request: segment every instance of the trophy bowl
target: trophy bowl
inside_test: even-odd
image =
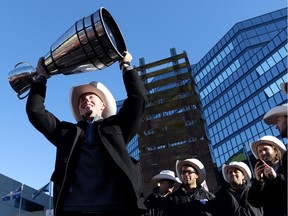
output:
[[[123,58],[123,52],[127,50],[125,42],[121,32],[114,19],[110,13],[104,8],[102,7],[94,13],[77,21],[57,40],[52,44],[48,53],[44,57],[44,63],[49,74],[52,76],[59,74],[69,75],[81,73],[90,71],[101,70],[109,66]],[[30,89],[31,84],[37,76],[35,69],[30,64],[23,62],[19,62],[9,74],[8,79],[11,86],[16,93],[18,98],[21,99],[25,98],[28,94],[24,96],[21,95]]]

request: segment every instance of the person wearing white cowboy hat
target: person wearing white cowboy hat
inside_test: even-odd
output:
[[[275,137],[270,135],[267,135],[262,137],[256,141],[252,143],[250,143],[250,147],[252,152],[256,159],[260,159],[256,162],[256,166],[254,171],[256,179],[259,181],[265,176],[268,178],[276,178],[278,169],[283,155],[286,152],[286,148],[282,141]]]
[[[184,176],[186,175],[181,175],[181,169],[184,165],[186,166],[190,166],[194,169],[196,173],[195,172],[196,179],[195,184],[199,184],[199,185],[205,180],[206,176],[206,171],[202,162],[195,158],[190,158],[192,159],[188,159],[181,161],[182,160],[177,160],[176,163],[176,168],[177,176],[178,176],[180,181],[183,182],[184,182]],[[197,185],[192,185],[195,186]]]
[[[279,106],[274,107],[267,112],[264,116],[263,118],[264,122],[268,125],[275,125],[276,128],[279,132],[281,137],[286,138],[287,138],[287,125],[288,107],[288,103],[286,103]],[[286,82],[282,83],[280,83],[280,87],[282,91],[282,92],[286,94],[287,97],[288,93],[288,83]]]
[[[201,184],[206,178],[206,173],[205,168],[201,161],[195,158],[191,158],[183,160],[176,160],[176,172],[181,182],[181,186],[171,194],[167,196],[167,201],[165,207],[163,211],[163,216],[174,216],[179,215],[183,216],[194,215],[211,215],[205,211],[205,205],[208,200],[214,199],[214,194],[213,194],[202,187]]]
[[[87,84],[78,86],[71,88],[70,97],[71,107],[72,113],[76,121],[78,122],[86,118],[91,121],[96,115],[99,118],[107,118],[111,116],[116,114],[117,109],[115,99],[111,93],[102,83],[94,81]],[[99,103],[95,103],[95,106],[99,105],[98,109],[92,109],[92,104],[87,103],[88,99],[84,96],[91,97],[95,97],[98,102]]]
[[[180,183],[178,179],[175,177],[175,173],[173,171],[169,170],[162,170],[161,172],[154,176],[153,176],[152,180],[154,181],[165,180],[170,180],[175,182],[179,182]]]
[[[230,175],[234,173],[231,171],[239,170],[242,174],[241,181],[239,182],[240,186],[243,182],[250,181],[251,177],[251,172],[249,167],[243,162],[231,161],[228,165],[224,164],[222,166],[222,173],[224,180],[228,183],[234,182],[234,181],[233,175],[231,177]],[[235,188],[235,190],[237,190],[238,182],[235,182],[236,183]],[[232,187],[233,189],[233,186]]]
[[[248,166],[244,162],[232,161],[228,165],[224,164],[222,166],[222,173],[223,177],[227,184],[224,184],[215,195],[215,198],[207,202],[206,209],[214,216],[230,216],[241,215],[262,216],[262,209],[253,207],[247,200],[248,193],[250,186],[251,172]]]
[[[287,120],[288,110],[288,103],[277,106],[271,109],[265,114],[263,118],[264,122],[268,125],[275,125],[275,127],[279,132],[279,133],[282,138],[288,138]],[[284,185],[283,190],[284,192],[282,196],[283,204],[284,202],[283,206],[285,206],[287,202],[287,192],[286,194],[287,188],[287,151],[284,152],[282,159],[281,164],[278,170],[278,179],[281,174],[285,180],[283,184]],[[288,93],[288,83],[286,82],[284,83],[280,83],[280,87],[282,91],[282,92],[286,94],[287,97]],[[286,145],[286,150],[287,148],[287,143]]]
[[[267,112],[264,116],[263,118],[264,122],[268,125],[275,125],[276,128],[279,132],[281,137],[286,138],[287,138],[287,125],[288,107],[288,103],[282,105],[274,107]]]
[[[148,196],[144,201],[144,203],[148,210],[148,215],[151,216],[161,216],[163,212],[164,205],[166,201],[166,196],[172,193],[176,182],[180,183],[178,179],[175,177],[175,173],[173,171],[169,170],[162,170],[161,172],[154,176],[153,175],[152,181],[157,183],[158,189],[157,191],[154,191],[148,195]]]
[[[279,139],[271,135],[267,135],[250,144],[250,147],[253,154],[257,160],[256,161],[254,169],[255,180],[253,182],[248,195],[248,201],[254,206],[262,206],[264,211],[264,216],[271,215],[286,215],[287,205],[287,201],[283,202],[283,200],[287,199],[287,191],[285,191],[286,186],[286,179],[281,171],[282,157],[286,151],[286,147]]]
[[[51,179],[54,183],[53,197],[54,201],[54,216],[74,216],[81,212],[88,212],[92,215],[106,215],[113,216],[117,215],[140,216],[146,209],[143,201],[143,192],[142,177],[139,162],[129,155],[126,146],[136,134],[140,126],[144,113],[146,102],[146,91],[136,71],[130,65],[133,56],[128,52],[124,52],[119,64],[123,74],[123,80],[127,94],[127,98],[117,114],[115,100],[110,91],[101,82],[93,82],[71,88],[70,99],[72,113],[77,123],[73,123],[61,121],[46,109],[44,105],[48,73],[45,68],[43,57],[39,59],[36,71],[39,74],[31,86],[26,106],[27,115],[31,123],[57,148],[55,168]]]
[[[270,135],[265,135],[256,141],[252,143],[250,143],[250,147],[252,152],[256,159],[261,158],[259,159],[265,160],[265,157],[261,155],[266,152],[259,151],[261,150],[259,148],[263,145],[268,145],[277,149],[282,154],[279,154],[279,158],[276,159],[279,160],[280,160],[284,153],[286,152],[286,148],[282,141],[275,137]]]

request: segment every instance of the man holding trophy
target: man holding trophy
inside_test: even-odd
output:
[[[47,110],[44,104],[46,92],[46,86],[49,73],[45,67],[44,58],[40,57],[36,70],[37,76],[31,86],[26,105],[26,109],[29,120],[35,128],[43,134],[57,149],[56,156],[55,169],[51,178],[54,183],[53,194],[55,216],[74,216],[79,215],[110,216],[119,215],[134,216],[141,215],[145,210],[142,194],[143,184],[139,162],[129,156],[126,146],[136,134],[140,126],[144,113],[146,100],[146,91],[137,73],[130,65],[133,56],[126,50],[119,62],[120,68],[123,73],[123,79],[127,94],[127,98],[124,102],[122,107],[116,115],[116,102],[110,91],[102,84],[98,82],[92,82],[88,84],[78,86],[71,88],[70,100],[72,113],[77,123],[63,122]]]

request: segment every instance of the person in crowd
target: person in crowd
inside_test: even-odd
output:
[[[286,152],[286,148],[284,144],[277,138],[273,136],[267,135],[262,137],[258,140],[250,144],[251,151],[257,160],[256,161],[254,171],[255,178],[252,184],[248,194],[248,201],[255,207],[263,207],[264,216],[282,216],[286,215],[287,207],[287,203],[283,203],[283,193],[288,193],[284,189],[286,184],[285,179],[283,175],[280,171],[282,164],[282,155]]]
[[[267,112],[264,116],[263,118],[264,122],[268,125],[275,125],[276,129],[278,130],[281,137],[284,138],[288,138],[287,134],[288,134],[287,124],[288,108],[288,103],[285,103],[285,104],[278,106],[274,107]],[[287,81],[286,83],[281,83],[280,86],[283,92],[287,95],[288,95],[288,89],[287,91],[288,85]],[[287,177],[287,150],[284,154],[283,159],[284,163],[282,164],[286,167],[284,169],[286,172],[285,177]],[[286,147],[287,149],[287,144]]]
[[[268,125],[275,125],[276,129],[278,130],[281,137],[283,138],[287,138],[287,125],[288,107],[288,103],[282,105],[274,107],[267,112],[264,116],[263,118],[264,122]]]
[[[163,216],[186,216],[191,215],[195,216],[206,215],[212,215],[209,213],[204,211],[204,207],[207,201],[214,198],[214,194],[208,191],[201,186],[201,183],[206,179],[206,173],[205,168],[201,161],[195,158],[189,158],[191,159],[179,160],[176,161],[176,172],[181,184],[178,189],[173,192],[173,193],[168,195],[166,201],[165,206],[163,212]]]
[[[44,104],[46,92],[46,85],[49,73],[45,68],[43,56],[39,59],[36,71],[39,75],[32,84],[26,106],[26,111],[29,119],[33,126],[45,136],[56,148],[56,156],[55,169],[51,178],[54,183],[53,193],[54,205],[54,216],[114,216],[118,215],[135,216],[142,215],[146,209],[143,198],[143,181],[139,162],[130,156],[126,149],[126,145],[136,134],[140,126],[144,113],[146,101],[146,91],[137,73],[130,65],[132,56],[127,50],[119,62],[123,77],[124,84],[127,92],[127,98],[117,114],[115,100],[110,91],[101,82],[93,82],[71,88],[70,101],[73,116],[78,123],[61,121],[46,109]]]
[[[157,183],[158,187],[159,187],[157,191],[154,191],[150,194],[148,196],[145,200],[144,203],[148,210],[147,215],[150,216],[162,216],[164,206],[166,197],[173,192],[175,185],[175,183],[179,181],[176,177],[175,179],[175,174],[173,171],[169,170],[163,170],[152,178],[152,181]]]
[[[250,185],[251,176],[251,172],[248,166],[243,162],[232,161],[228,165],[222,164],[222,173],[223,177],[227,184],[221,187],[217,193],[215,194],[215,198],[209,201],[206,205],[207,211],[211,212],[213,216],[262,216],[263,214],[262,207],[258,208],[251,206],[247,199],[249,189]]]
[[[275,125],[275,128],[279,131],[279,135],[283,138],[288,138],[287,135],[288,132],[287,127],[288,106],[288,103],[279,106],[277,106],[271,109],[265,114],[263,118],[264,122],[268,125]],[[282,198],[283,205],[284,207],[287,203],[287,151],[285,152],[282,158],[282,164],[278,172],[280,175],[282,172],[284,180],[283,178],[283,183],[284,189],[283,187]],[[282,91],[287,95],[288,95],[288,84],[287,82],[285,83],[281,83],[280,86]],[[286,210],[286,216],[287,214],[287,208]],[[286,145],[286,149],[287,150],[287,143]],[[280,179],[282,178],[277,178]]]

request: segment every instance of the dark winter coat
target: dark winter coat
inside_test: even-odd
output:
[[[145,199],[144,203],[148,210],[146,215],[149,216],[162,216],[163,212],[163,208],[164,208],[167,197],[164,197],[160,195],[161,194],[154,192],[156,193],[152,193]]]
[[[282,164],[282,160],[278,169],[276,178],[273,180],[268,179],[265,175],[261,181],[254,180],[248,194],[248,199],[251,204],[256,207],[263,207],[264,216],[287,216],[287,183],[286,178],[284,173],[288,174],[287,173],[287,165]],[[286,157],[286,164],[287,162],[287,155]]]
[[[227,185],[223,187],[215,194],[215,198],[213,200],[209,201],[208,202],[206,206],[209,212],[211,212],[213,216],[262,216],[263,212],[261,208],[256,208],[252,206],[251,205],[248,201],[247,199],[249,188],[247,184],[245,184],[241,190],[237,192],[232,191],[229,185]]]
[[[143,182],[140,167],[138,162],[130,157],[126,149],[126,145],[136,134],[140,126],[144,113],[146,98],[146,92],[136,72],[130,70],[123,74],[124,83],[127,93],[127,98],[117,115],[112,116],[100,122],[95,122],[97,130],[93,132],[97,133],[97,137],[100,137],[100,142],[120,169],[126,175],[132,190],[134,192],[135,208],[146,209],[143,203],[142,193],[143,191]],[[57,148],[56,155],[55,169],[51,179],[54,183],[53,191],[55,216],[59,216],[59,208],[63,203],[63,194],[68,188],[67,182],[71,176],[71,170],[73,170],[73,158],[75,158],[75,150],[80,142],[78,141],[84,132],[81,121],[76,124],[61,121],[57,118],[45,108],[44,103],[46,92],[46,84],[36,82],[32,84],[26,106],[27,115],[30,121],[34,126],[38,130]]]
[[[163,212],[163,216],[191,216],[191,215],[195,216],[212,215],[207,212],[205,212],[204,208],[207,201],[212,199],[216,196],[210,192],[206,191],[203,187],[199,186],[192,192],[188,193],[183,184],[181,184],[179,188],[171,194],[167,196],[167,201]]]

